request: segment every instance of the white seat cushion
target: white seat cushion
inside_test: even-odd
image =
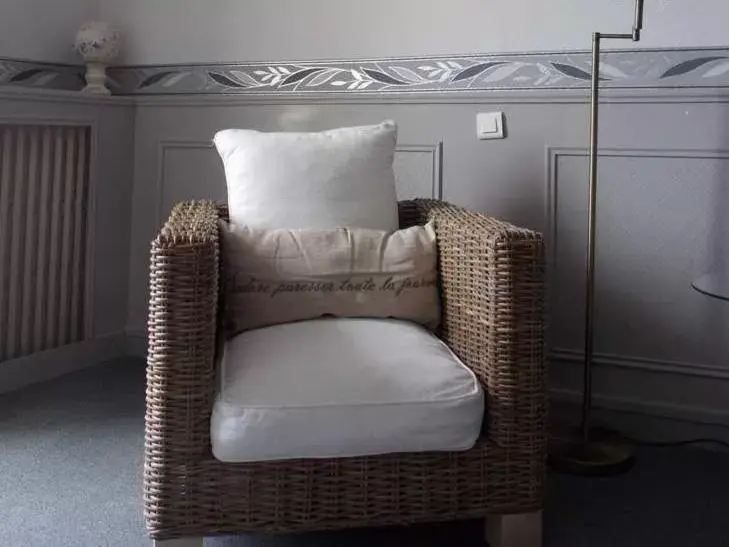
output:
[[[216,458],[225,462],[243,462],[303,458],[349,457],[400,452],[438,451],[459,451],[471,448],[479,437],[484,411],[484,395],[476,377],[443,343],[422,327],[408,322],[386,319],[338,319],[328,318],[274,326],[245,332],[230,340],[225,347],[219,392],[214,406],[211,424],[212,449]]]

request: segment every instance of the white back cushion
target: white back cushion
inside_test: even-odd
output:
[[[357,227],[392,231],[398,228],[397,203],[393,166],[397,129],[395,122],[384,122],[378,125],[336,129],[317,133],[267,133],[251,130],[231,129],[218,132],[213,140],[224,163],[228,192],[230,222],[260,228],[324,228]]]

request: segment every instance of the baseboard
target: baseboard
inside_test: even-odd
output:
[[[707,378],[714,378],[724,380],[729,380],[729,367],[721,367],[705,365],[696,363],[680,362],[676,361],[670,362],[652,359],[610,354],[595,354],[593,361],[596,367],[607,367],[631,369],[642,371]],[[557,363],[562,362],[582,366],[584,354],[579,351],[557,348],[549,352],[548,361]]]
[[[13,391],[29,385],[50,380],[81,369],[89,367],[127,355],[127,337],[125,333],[119,332],[98,337],[94,339],[3,362],[0,362],[0,393]]]
[[[661,405],[637,403],[633,401],[628,402],[597,396],[592,417],[592,425],[605,426],[639,442],[650,443],[670,443],[698,439],[714,439],[729,443],[729,426],[722,424],[722,418],[716,419],[716,412],[710,409],[706,413],[699,411],[693,413],[695,419],[681,408],[677,413],[675,408],[666,408]],[[550,423],[554,426],[576,426],[580,423],[581,409],[581,394],[571,391],[566,393],[559,390],[550,390]],[[711,444],[702,444],[703,447],[714,448],[719,446]]]
[[[126,332],[126,345],[127,355],[140,358],[146,358],[147,354],[147,345],[148,345],[146,333],[144,331],[130,330]]]
[[[725,396],[729,391],[729,369],[678,363],[660,363],[656,361],[619,356],[599,356],[595,359],[593,382],[594,389],[593,404],[597,421],[643,440],[671,441],[700,437],[710,437],[729,441],[729,399]],[[554,421],[567,421],[580,415],[582,368],[581,358],[571,352],[552,352],[550,356],[550,400],[552,404]]]
[[[646,400],[637,400],[612,396],[597,395],[593,396],[593,404],[596,409],[641,415],[649,417],[703,425],[718,426],[729,428],[729,410],[689,405],[682,405]],[[549,393],[551,402],[566,403],[576,405],[580,404],[582,397],[581,391],[553,388]]]

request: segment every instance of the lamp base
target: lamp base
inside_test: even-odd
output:
[[[602,429],[592,429],[588,441],[584,440],[578,430],[572,431],[565,435],[556,435],[550,441],[548,463],[555,470],[575,475],[599,477],[613,476],[625,473],[631,469],[635,461],[635,450],[633,445],[618,434]]]

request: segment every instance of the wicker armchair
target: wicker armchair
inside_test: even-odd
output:
[[[178,203],[152,246],[151,267],[144,491],[146,522],[150,536],[161,545],[201,545],[203,541],[174,539],[251,532],[280,533],[487,517],[487,535],[492,545],[538,545],[541,537],[541,512],[545,479],[546,426],[546,378],[543,351],[544,253],[541,235],[440,201],[416,200],[399,203],[401,228],[434,220],[438,239],[443,310],[441,337],[477,375],[487,396],[487,412],[482,437],[470,451],[451,453],[412,453],[367,457],[228,464],[215,460],[211,452],[209,427],[215,389],[218,330],[219,268],[218,219],[227,217],[226,208],[209,202]]]

